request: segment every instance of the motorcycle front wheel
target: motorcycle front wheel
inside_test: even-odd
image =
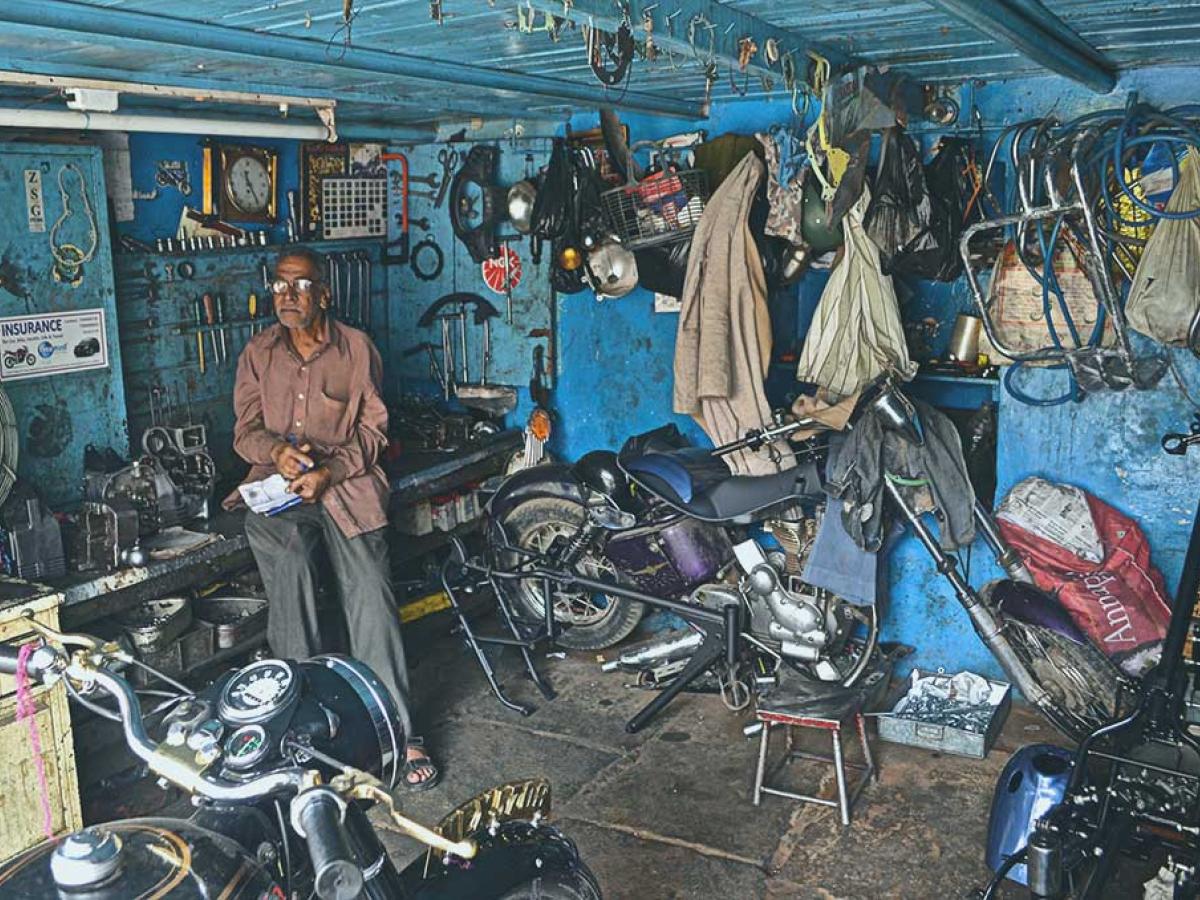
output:
[[[1080,644],[1049,628],[1035,625],[998,613],[1003,633],[1029,674],[1049,694],[1049,700],[1037,708],[1057,728],[1078,743],[1098,727],[1116,718],[1122,677],[1114,665],[1090,644]]]
[[[632,633],[643,616],[645,608],[642,604],[617,596],[550,584],[555,619],[565,627],[557,642],[568,649],[597,650],[614,646]],[[519,504],[502,521],[503,532],[510,544],[523,550],[546,554],[557,541],[569,541],[578,531],[587,513],[582,505],[558,498],[535,498]],[[535,578],[513,582],[508,590],[521,613],[536,620],[544,617],[544,585]],[[614,564],[590,548],[574,566],[577,574],[590,578],[617,581],[617,573]],[[503,563],[514,567],[524,560],[519,553],[501,553]]]

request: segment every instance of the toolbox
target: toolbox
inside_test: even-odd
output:
[[[890,742],[979,759],[984,759],[996,740],[1010,712],[1012,701],[1012,689],[1009,684],[988,679],[992,691],[985,704],[988,711],[981,717],[986,723],[986,727],[980,730],[911,718],[905,715],[908,697],[903,696],[890,712],[877,715],[879,738]]]

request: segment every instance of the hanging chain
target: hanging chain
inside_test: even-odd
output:
[[[53,271],[56,279],[74,284],[80,280],[82,267],[94,257],[99,243],[98,226],[88,193],[86,180],[82,172],[74,162],[68,162],[59,168],[57,179],[62,205],[62,212],[49,231],[50,251],[55,264]],[[73,214],[70,196],[63,177],[68,170],[73,171],[79,182],[83,205],[88,227],[88,246],[85,251],[75,244],[58,242],[58,234],[62,226]]]

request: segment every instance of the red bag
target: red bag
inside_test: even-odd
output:
[[[1079,488],[1030,477],[1014,487],[996,512],[1001,534],[1016,549],[1042,589],[1054,594],[1075,623],[1103,653],[1130,675],[1138,676],[1158,660],[1170,615],[1170,606],[1162,574],[1151,564],[1149,545],[1136,521]]]

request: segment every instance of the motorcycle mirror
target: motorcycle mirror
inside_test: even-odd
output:
[[[905,397],[889,382],[884,385],[877,396],[871,403],[870,407],[881,419],[886,428],[899,434],[906,440],[918,446],[923,446],[924,440],[919,427],[916,409],[909,400]]]

